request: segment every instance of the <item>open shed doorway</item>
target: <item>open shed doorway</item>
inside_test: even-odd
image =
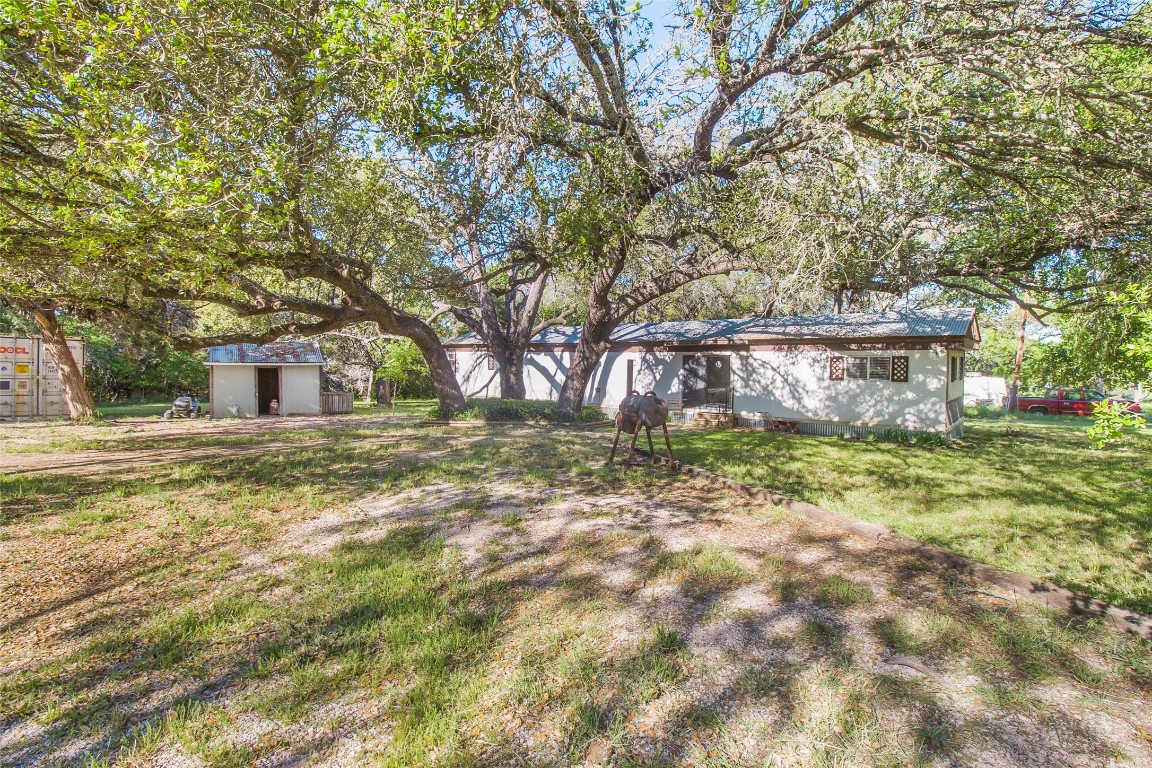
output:
[[[261,415],[271,415],[270,403],[275,399],[282,408],[283,403],[280,394],[280,368],[258,367],[256,371],[257,375],[257,412]]]

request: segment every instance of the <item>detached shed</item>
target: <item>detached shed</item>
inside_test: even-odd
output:
[[[314,341],[302,342],[276,342],[263,345],[235,344],[212,347],[209,351],[210,385],[209,395],[212,418],[247,417],[272,414],[271,402],[277,400],[279,416],[316,415],[321,414],[321,372],[324,362],[320,349]]]

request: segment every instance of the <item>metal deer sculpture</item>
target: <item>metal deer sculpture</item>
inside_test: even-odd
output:
[[[642,427],[646,430],[652,464],[656,464],[656,456],[652,439],[652,428],[662,427],[667,450],[669,466],[675,466],[666,422],[668,413],[668,406],[666,401],[660,398],[653,392],[649,391],[642,395],[634,391],[622,400],[615,421],[617,429],[609,462],[613,464],[621,433],[626,433],[632,436],[628,452],[626,467],[631,466],[636,443]]]

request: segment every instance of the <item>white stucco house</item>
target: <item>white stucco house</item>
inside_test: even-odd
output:
[[[773,420],[793,422],[801,431],[818,434],[855,434],[890,429],[958,435],[963,432],[964,354],[980,342],[974,309],[929,309],[879,313],[624,324],[612,335],[612,345],[593,373],[585,401],[613,413],[628,392],[651,390],[668,400],[680,419],[690,421],[699,412],[731,413],[738,426],[762,426]],[[527,396],[532,399],[556,399],[564,381],[579,332],[579,327],[552,327],[536,335],[524,361]],[[466,397],[499,397],[496,363],[479,338],[470,333],[445,343]]]
[[[272,401],[277,401],[277,414],[283,416],[318,415],[322,412],[321,391],[321,372],[324,362],[320,349],[314,341],[299,342],[276,342],[263,345],[235,344],[211,347],[208,358],[211,413],[213,418],[248,417],[270,414]]]

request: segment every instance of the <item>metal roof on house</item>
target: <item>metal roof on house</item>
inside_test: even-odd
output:
[[[611,337],[612,343],[655,344],[677,344],[707,342],[745,342],[755,340],[810,341],[859,339],[966,338],[970,333],[978,340],[974,308],[909,310],[880,313],[856,313],[764,318],[745,318],[644,323],[625,323],[618,326]],[[580,326],[555,326],[543,330],[533,338],[532,344],[554,346],[574,345],[580,337]],[[447,345],[484,345],[477,335],[469,333],[446,342]]]
[[[323,357],[317,343],[313,341],[284,341],[258,345],[249,343],[214,346],[209,349],[208,365],[219,364],[283,365],[315,365],[324,363]]]

